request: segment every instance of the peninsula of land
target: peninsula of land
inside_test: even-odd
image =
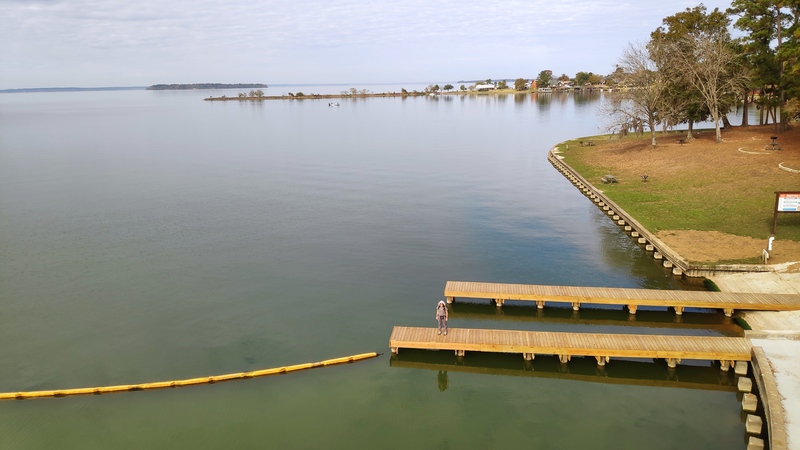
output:
[[[213,89],[246,89],[267,88],[268,86],[262,83],[242,84],[243,83],[235,84],[213,83],[195,83],[193,84],[160,84],[152,85],[146,88],[148,90],[190,90]]]
[[[457,90],[441,92],[411,91],[391,92],[375,93],[364,90],[355,92],[344,92],[337,94],[305,94],[301,92],[295,93],[288,93],[284,95],[254,95],[246,93],[241,93],[235,96],[206,97],[204,101],[248,101],[281,100],[332,99],[363,98],[398,97],[408,97],[429,96],[436,97],[440,96],[479,95],[498,95],[527,94],[543,91],[535,89],[517,90],[510,88],[508,89],[476,90]]]

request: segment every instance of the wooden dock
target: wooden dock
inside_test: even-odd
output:
[[[450,329],[448,335],[437,335],[437,328],[402,327],[394,326],[389,343],[392,353],[398,354],[401,348],[410,349],[450,350],[463,357],[467,351],[523,354],[524,360],[533,360],[536,355],[557,355],[562,363],[566,363],[574,356],[594,357],[602,367],[612,358],[656,358],[665,359],[669,367],[674,367],[683,359],[720,361],[722,369],[726,370],[738,361],[749,361],[751,357],[751,345],[746,338],[727,337],[608,334],[473,329]]]
[[[700,308],[721,309],[729,318],[735,310],[751,310],[774,311],[800,310],[800,295],[792,294],[739,293],[723,292],[693,291],[617,288],[533,285],[453,281],[447,281],[444,291],[448,303],[452,303],[456,297],[490,299],[500,308],[506,300],[535,301],[538,308],[543,308],[546,302],[566,303],[572,305],[573,310],[579,310],[581,303],[626,306],[631,314],[635,314],[638,306],[651,306],[673,308],[679,316],[685,308]]]

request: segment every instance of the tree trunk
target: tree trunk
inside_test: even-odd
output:
[[[648,125],[651,133],[651,144],[654,149],[657,146],[656,135],[655,121],[653,117],[650,117],[648,121]],[[641,125],[643,126],[643,122]]]
[[[712,116],[712,121],[713,119],[715,125],[715,129],[716,143],[720,143],[722,142],[722,138],[720,124],[720,118],[718,114],[719,113],[713,113]]]
[[[690,120],[688,122],[688,129],[686,139],[688,141],[690,141],[694,139],[693,136],[693,122],[694,121]]]
[[[780,132],[786,131],[786,123],[784,122],[783,111],[783,107],[785,100],[784,81],[784,62],[779,59],[778,61],[779,69],[778,87],[779,91],[779,103],[777,107],[778,109],[779,119],[775,117],[775,112],[773,109],[773,118]],[[776,55],[781,55],[782,37],[782,27],[781,8],[784,4],[776,5],[776,28],[777,40]]]
[[[722,115],[722,121],[725,129],[728,129],[732,127],[732,126],[727,116],[728,115]]]
[[[743,113],[741,127],[745,127],[749,126],[748,119],[748,91],[749,90],[745,89],[744,96],[743,109]]]

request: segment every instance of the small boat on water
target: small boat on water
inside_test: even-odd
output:
[[[341,105],[337,102],[335,103],[333,102],[329,102],[328,106],[331,107],[338,107]]]

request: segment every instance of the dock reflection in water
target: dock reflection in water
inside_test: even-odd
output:
[[[525,361],[517,355],[474,352],[465,357],[457,357],[450,351],[408,350],[390,357],[390,366],[398,368],[421,369],[437,372],[437,384],[442,392],[443,379],[446,380],[445,389],[449,384],[450,378],[448,373],[461,372],[505,376],[514,376],[559,379],[575,381],[646,386],[735,392],[737,388],[733,371],[721,372],[718,365],[714,363],[694,364],[683,364],[673,369],[669,368],[663,360],[648,362],[615,359],[603,367],[598,366],[594,358],[574,358],[567,364],[561,364],[556,356],[538,356],[532,361]]]
[[[455,327],[460,322],[491,320],[501,322],[531,325],[530,329],[553,328],[565,331],[573,327],[585,330],[584,326],[601,327],[620,327],[619,333],[627,333],[626,328],[630,329],[630,333],[664,334],[664,330],[670,330],[667,334],[691,335],[712,333],[730,337],[743,337],[743,330],[735,322],[718,311],[695,309],[688,309],[681,315],[676,315],[670,310],[662,308],[641,307],[634,316],[624,308],[606,307],[585,307],[576,312],[570,308],[549,306],[539,310],[535,306],[506,304],[501,309],[485,303],[472,303],[460,301],[449,305],[449,314],[451,325]]]

